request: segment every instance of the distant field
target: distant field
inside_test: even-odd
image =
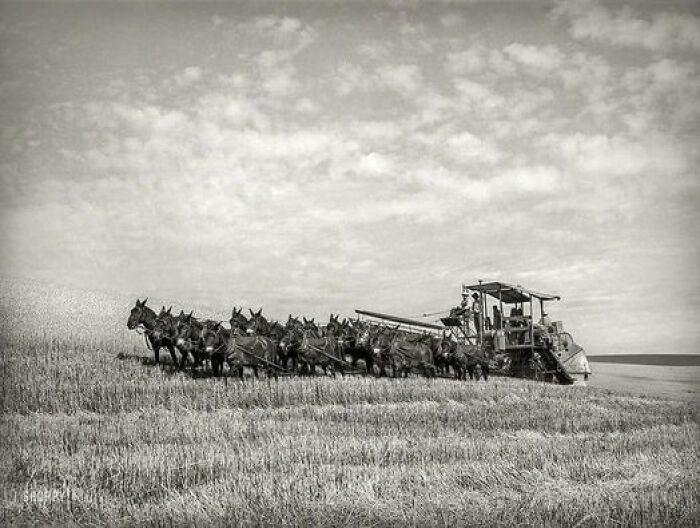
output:
[[[690,403],[619,394],[589,387],[567,387],[500,378],[486,383],[437,379],[381,380],[359,377],[335,380],[326,378],[247,381],[196,379],[166,366],[156,367],[140,339],[123,330],[129,306],[116,303],[104,311],[118,315],[103,334],[88,323],[73,324],[78,308],[66,308],[66,330],[45,331],[17,324],[19,314],[31,314],[31,307],[10,311],[5,304],[0,329],[0,452],[1,525],[171,525],[478,526],[674,526],[697,526],[700,498],[699,429],[696,411]]]
[[[668,366],[700,366],[700,355],[690,354],[619,354],[617,355],[596,355],[588,356],[589,361],[594,362],[598,362],[628,364]]]

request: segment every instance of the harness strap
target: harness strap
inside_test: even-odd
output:
[[[153,351],[153,348],[151,343],[149,339],[148,338],[152,332],[153,331],[146,328],[141,322],[135,329],[138,335],[139,334],[144,336],[144,340],[148,349],[152,351]]]
[[[288,372],[287,369],[275,364],[276,363],[271,362],[264,358],[257,355],[250,351],[245,349],[243,346],[238,344],[234,342],[234,351],[238,350],[249,356],[251,356],[264,363],[285,372]]]

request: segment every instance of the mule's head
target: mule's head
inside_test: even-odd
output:
[[[280,339],[279,344],[279,348],[286,354],[292,349],[294,345],[298,343],[298,339],[297,334],[294,329],[288,329],[285,335]]]
[[[144,322],[147,308],[146,303],[148,299],[147,298],[142,301],[137,299],[135,305],[132,309],[129,317],[127,323],[127,328],[131,330],[135,328]]]
[[[287,322],[285,326],[287,330],[295,330],[300,329],[304,326],[303,325],[300,320],[296,317],[294,317],[290,314],[289,314]]]
[[[222,321],[207,321],[203,324],[200,336],[202,345],[207,354],[213,354],[219,343],[220,332],[222,328]]]
[[[189,337],[195,320],[193,316],[193,312],[186,314],[182,310],[177,319],[175,334],[175,339],[177,347],[183,347],[186,343],[186,341]]]
[[[314,318],[308,320],[304,316],[303,321],[302,331],[308,334],[312,337],[320,337],[321,335],[320,330],[316,324]]]
[[[335,315],[331,314],[329,320],[328,324],[326,326],[326,334],[331,334],[335,336],[339,336],[342,331],[342,323],[338,321],[339,315],[333,316]]]
[[[382,327],[377,329],[376,333],[373,338],[371,346],[373,354],[378,357],[385,353],[391,346],[394,336],[394,331],[387,327]]]
[[[248,324],[248,320],[245,315],[242,314],[242,308],[235,309],[235,306],[232,310],[232,314],[230,320],[231,331],[233,332],[244,331]]]
[[[154,326],[151,335],[153,339],[158,341],[164,338],[170,338],[174,337],[176,330],[175,321],[171,314],[172,306],[166,310],[164,305],[156,318]]]
[[[265,318],[262,314],[262,307],[258,312],[254,312],[249,309],[251,317],[247,324],[245,328],[246,332],[250,335],[262,335],[267,333],[269,328],[269,324]]]
[[[453,351],[452,345],[452,341],[447,338],[438,339],[435,346],[433,349],[433,353],[436,358],[439,357],[446,361],[450,359],[452,355]]]

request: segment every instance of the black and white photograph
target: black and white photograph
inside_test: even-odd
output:
[[[700,522],[700,2],[691,0],[0,0],[0,526],[480,527],[695,528]]]

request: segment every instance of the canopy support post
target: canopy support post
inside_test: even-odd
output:
[[[498,289],[499,307],[500,313],[499,330],[503,330],[503,317],[504,319],[505,315],[503,312],[502,290],[502,289],[500,284],[499,283]]]

